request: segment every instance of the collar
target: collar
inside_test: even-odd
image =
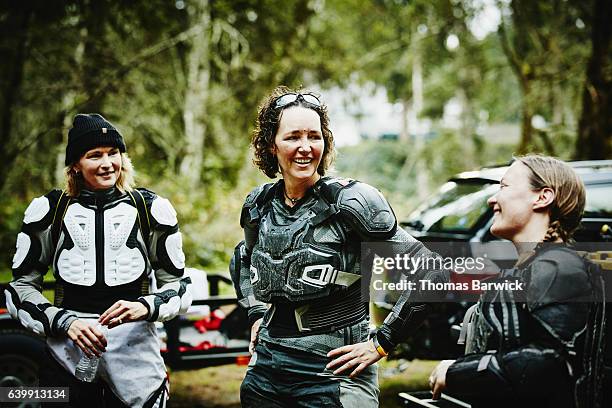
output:
[[[78,197],[78,200],[84,203],[94,205],[107,203],[121,196],[122,194],[116,187],[112,187],[105,190],[95,190],[82,189]]]

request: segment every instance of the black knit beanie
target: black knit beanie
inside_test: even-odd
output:
[[[77,114],[74,118],[73,125],[68,134],[68,142],[66,149],[65,165],[67,166],[78,161],[83,154],[89,150],[101,146],[110,146],[118,148],[122,152],[126,152],[126,147],[122,136],[116,128],[101,115],[96,113],[90,114]]]

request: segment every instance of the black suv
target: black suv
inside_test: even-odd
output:
[[[486,242],[497,240],[489,231],[493,221],[493,210],[487,206],[487,199],[497,191],[501,178],[508,168],[508,165],[484,168],[476,171],[463,172],[452,178],[440,188],[436,194],[412,212],[406,221],[400,224],[416,238],[422,241],[457,241]],[[586,206],[581,227],[574,236],[577,242],[608,242],[612,240],[612,159],[602,161],[578,161],[569,163],[582,179],[586,187]]]

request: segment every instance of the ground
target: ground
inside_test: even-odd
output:
[[[246,366],[226,365],[227,366],[214,367],[197,370],[174,372],[171,373],[171,398],[169,408],[239,408],[239,388],[246,370]],[[400,407],[397,400],[397,394],[402,391],[422,390],[427,388],[427,378],[437,362],[433,361],[406,361],[384,361],[379,368],[379,375],[381,390],[380,404],[381,408],[393,408]]]

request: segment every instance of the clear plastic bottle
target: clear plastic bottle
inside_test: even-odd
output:
[[[84,352],[75,369],[75,374],[76,378],[82,381],[87,382],[93,382],[96,376],[98,368],[100,358],[96,356],[88,357]],[[106,337],[107,333],[107,327],[99,324],[95,327],[99,331]]]

